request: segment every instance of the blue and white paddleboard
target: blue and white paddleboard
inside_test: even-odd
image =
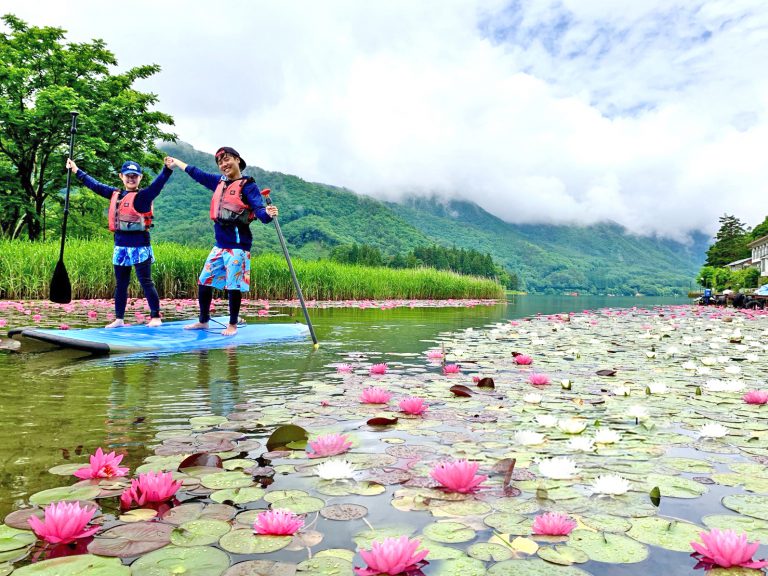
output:
[[[240,325],[236,334],[232,336],[224,336],[220,333],[228,321],[227,317],[212,318],[208,330],[185,330],[183,326],[197,322],[192,320],[165,322],[160,327],[149,327],[143,324],[126,326],[112,329],[100,328],[71,329],[67,330],[56,329],[20,328],[9,331],[9,337],[20,339],[26,338],[62,347],[103,354],[116,353],[128,353],[158,350],[171,352],[225,347],[305,338],[309,333],[307,325],[296,323],[261,323]]]

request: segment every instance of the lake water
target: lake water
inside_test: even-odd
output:
[[[572,296],[514,296],[506,303],[490,306],[431,308],[317,308],[309,311],[321,346],[316,350],[306,343],[280,344],[224,350],[133,358],[129,357],[94,358],[78,352],[60,351],[0,354],[0,484],[0,515],[5,515],[37,491],[61,485],[62,479],[47,472],[49,468],[93,451],[98,446],[127,450],[126,462],[139,462],[152,451],[146,448],[158,431],[186,427],[191,416],[207,414],[227,415],[236,404],[270,396],[277,402],[302,393],[302,383],[332,369],[327,366],[356,351],[371,361],[386,362],[406,354],[421,354],[431,346],[437,334],[533,315],[609,307],[629,307],[687,303],[688,299]],[[300,309],[284,309],[280,311],[302,321]],[[7,328],[18,326],[21,320],[9,318]],[[67,318],[73,327],[84,319]]]

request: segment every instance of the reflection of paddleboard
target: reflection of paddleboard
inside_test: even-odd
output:
[[[215,348],[305,338],[309,333],[307,326],[297,323],[261,323],[241,325],[234,336],[224,336],[220,333],[228,321],[227,317],[212,318],[208,330],[186,330],[182,327],[197,320],[189,320],[166,322],[158,327],[149,327],[145,325],[132,325],[112,329],[100,328],[93,328],[62,330],[58,329],[19,328],[9,331],[8,336],[17,339],[30,339],[63,347],[104,354],[113,353],[126,353],[156,350],[179,351]]]

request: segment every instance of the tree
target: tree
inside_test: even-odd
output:
[[[745,258],[751,255],[750,249],[746,246],[750,241],[749,228],[737,218],[726,214],[719,218],[720,228],[716,236],[716,241],[707,251],[707,260],[705,265],[718,267],[723,266],[731,262]]]
[[[768,216],[763,221],[754,228],[750,234],[750,242],[758,239],[768,235]]]
[[[41,234],[43,206],[50,195],[62,202],[58,193],[65,183],[64,161],[68,152],[70,111],[79,111],[76,160],[94,176],[106,180],[116,180],[115,168],[128,158],[153,168],[160,169],[162,155],[154,143],[159,140],[175,140],[175,135],[162,130],[159,125],[174,125],[171,116],[151,109],[157,101],[156,95],[135,90],[132,86],[135,81],[150,77],[161,70],[156,64],[133,67],[122,74],[112,74],[109,69],[118,63],[101,39],[87,43],[64,43],[65,32],[62,28],[30,26],[10,13],[2,18],[10,32],[0,34],[0,123],[0,181],[5,182],[12,175],[14,191],[13,217],[18,213],[30,239],[38,239]],[[3,215],[11,203],[0,204]],[[16,226],[3,220],[2,229]]]

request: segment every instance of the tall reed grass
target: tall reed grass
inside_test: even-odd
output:
[[[294,265],[304,296],[309,300],[386,299],[504,298],[503,288],[492,280],[461,275],[427,268],[399,270],[338,264],[328,261],[308,261],[294,260]],[[44,299],[48,297],[49,284],[58,257],[59,245],[55,242],[33,242],[14,240],[0,240],[0,299]],[[112,298],[114,287],[112,264],[112,244],[104,241],[70,239],[66,244],[64,262],[72,285],[73,299]],[[190,298],[196,295],[197,278],[209,249],[192,248],[174,243],[153,243],[156,260],[153,269],[153,278],[161,298]],[[251,298],[290,299],[296,296],[285,258],[276,254],[262,254],[251,258]],[[129,290],[130,296],[143,296],[134,275]]]

